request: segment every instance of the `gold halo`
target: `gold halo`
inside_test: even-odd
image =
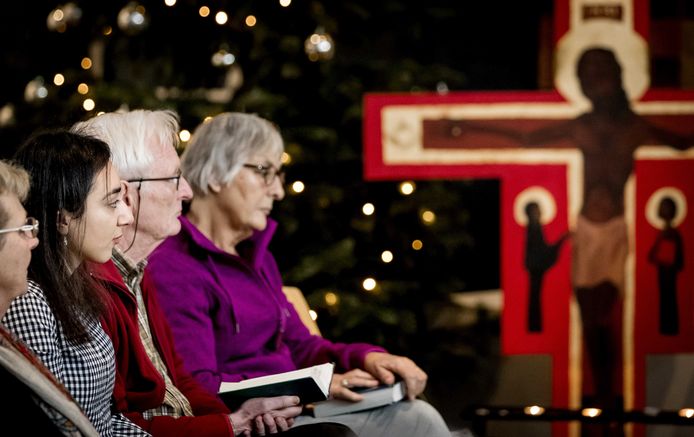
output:
[[[600,47],[612,50],[621,67],[623,87],[630,101],[638,100],[645,93],[649,86],[649,66],[648,47],[643,38],[631,29],[625,29],[624,26],[602,22],[585,25],[580,33],[570,31],[558,42],[556,52],[556,61],[555,86],[562,96],[582,109],[589,109],[591,105],[590,101],[583,95],[576,71],[578,60],[583,52],[589,48]]]
[[[551,193],[543,187],[539,186],[531,186],[519,193],[514,200],[513,212],[515,221],[521,226],[527,226],[527,216],[525,212],[525,208],[527,204],[534,201],[539,205],[541,213],[540,220],[543,225],[545,225],[552,222],[556,216],[557,209],[555,200]]]
[[[644,213],[647,221],[655,228],[660,229],[664,229],[664,222],[658,215],[658,211],[661,200],[665,197],[670,197],[675,203],[677,211],[675,216],[673,219],[672,227],[675,228],[681,224],[687,215],[687,203],[686,196],[677,188],[670,186],[666,186],[658,189],[650,196],[646,204]]]

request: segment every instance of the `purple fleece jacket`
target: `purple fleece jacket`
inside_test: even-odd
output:
[[[213,393],[217,392],[221,382],[234,382],[249,378],[293,370],[330,361],[335,362],[337,372],[363,366],[366,353],[385,349],[362,343],[334,343],[319,336],[311,335],[281,290],[282,282],[277,265],[268,247],[277,225],[275,221],[269,220],[266,230],[256,233],[237,247],[241,256],[231,255],[220,250],[185,217],[181,217],[182,228],[179,234],[169,238],[149,257],[148,272],[155,285],[161,305],[174,333],[177,351],[194,377]]]

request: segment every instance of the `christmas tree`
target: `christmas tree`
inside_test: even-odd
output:
[[[362,172],[362,104],[365,93],[551,88],[546,49],[552,42],[546,24],[551,21],[552,1],[495,3],[434,1],[413,5],[394,0],[329,2],[288,0],[266,2],[122,1],[60,3],[44,0],[8,12],[1,33],[5,69],[9,70],[0,92],[0,134],[5,158],[33,131],[41,127],[66,126],[100,112],[127,108],[172,108],[181,115],[183,149],[187,136],[204,118],[224,111],[254,112],[278,124],[286,143],[287,196],[272,212],[281,225],[272,245],[286,284],[300,287],[317,315],[324,336],[339,341],[364,341],[383,345],[393,352],[410,356],[430,373],[432,402],[455,384],[471,403],[482,398],[492,385],[498,338],[496,317],[480,309],[471,323],[451,329],[438,323],[441,313],[456,309],[449,299],[450,293],[499,288],[498,181],[433,180],[365,182]]]

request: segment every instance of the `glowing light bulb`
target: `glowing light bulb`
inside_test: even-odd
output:
[[[545,409],[541,406],[533,405],[534,406],[529,406],[524,408],[524,412],[526,415],[537,416],[541,415],[544,413]]]
[[[226,24],[228,20],[228,16],[226,12],[223,11],[219,11],[215,16],[215,20],[217,24],[222,25]]]
[[[429,210],[427,210],[423,212],[421,216],[422,220],[425,224],[431,224],[435,222],[436,218],[436,217],[435,213]]]
[[[304,183],[300,181],[294,181],[296,182],[292,183],[291,188],[294,193],[300,193],[304,191],[305,187]]]
[[[179,137],[181,141],[186,142],[190,140],[191,136],[191,135],[190,131],[184,129],[179,132]]]
[[[584,408],[581,412],[581,414],[585,417],[589,417],[593,418],[598,416],[602,414],[602,410],[598,408]]]
[[[367,291],[373,291],[376,287],[377,283],[375,279],[370,277],[365,279],[362,283],[362,287]]]
[[[87,111],[92,111],[95,107],[95,103],[93,100],[88,98],[83,101],[83,109]]]
[[[404,195],[409,195],[413,193],[416,187],[415,183],[411,181],[403,181],[399,186],[399,191]]]
[[[329,306],[334,306],[338,303],[339,299],[336,293],[332,292],[325,292],[324,297],[325,303]]]

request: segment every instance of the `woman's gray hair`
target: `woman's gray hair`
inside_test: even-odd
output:
[[[151,147],[147,142],[152,138],[156,138],[161,144],[172,144],[175,149],[179,145],[179,116],[172,110],[148,110],[138,109],[130,111],[106,113],[75,124],[71,130],[96,137],[107,143],[111,150],[113,164],[117,169],[123,179],[130,179],[150,176],[149,169],[154,160]]]
[[[274,124],[256,115],[250,114],[228,112],[220,114],[199,125],[194,132],[191,139],[182,156],[182,172],[196,195],[206,195],[210,184],[224,185],[230,182],[236,175],[240,169],[253,155],[267,153],[279,157],[284,150],[284,144],[281,136]]]

